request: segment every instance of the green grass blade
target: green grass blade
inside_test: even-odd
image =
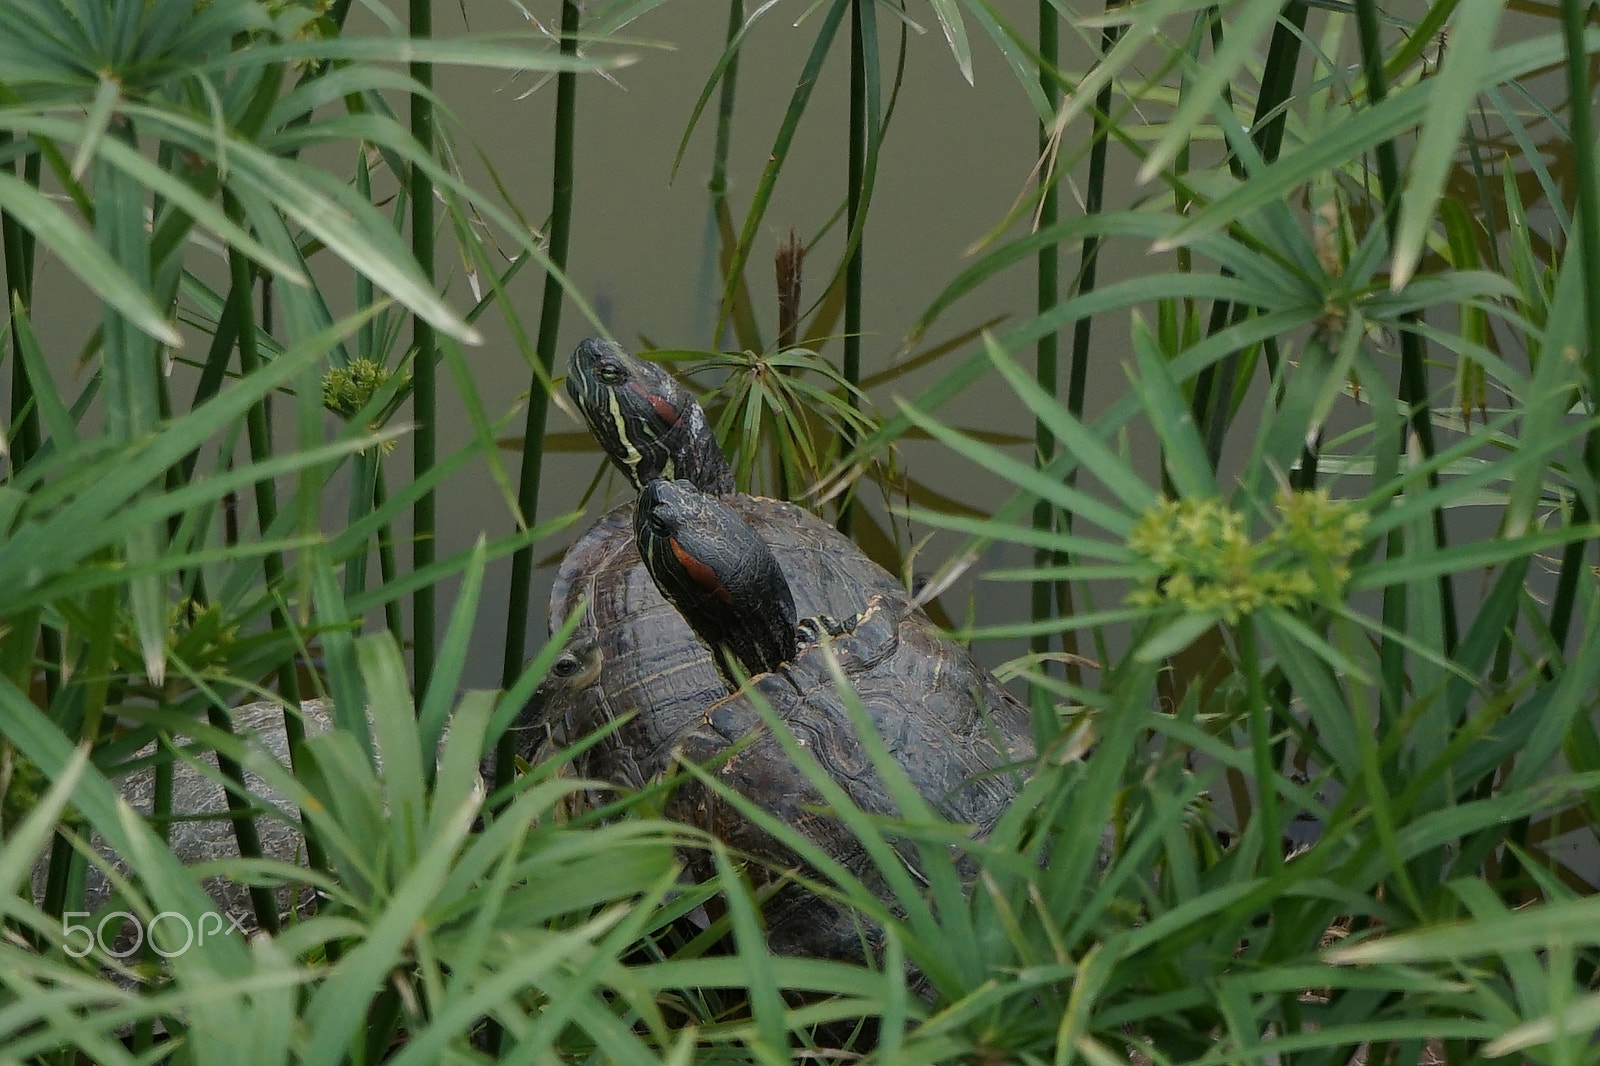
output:
[[[146,290],[100,248],[93,239],[45,196],[24,181],[0,169],[0,207],[54,254],[97,296],[121,314],[137,329],[162,343],[177,347],[182,346],[183,338],[151,300]]]
[[[1165,468],[1180,496],[1199,499],[1217,496],[1216,480],[1189,405],[1180,393],[1169,364],[1158,348],[1143,318],[1135,312],[1132,327],[1132,342],[1142,375],[1133,385],[1150,423],[1162,442]]]
[[[952,54],[963,77],[969,85],[973,83],[973,72],[971,48],[961,14],[954,0],[930,0],[931,4]]]
[[[486,555],[486,538],[481,532],[468,559],[454,607],[434,664],[433,683],[423,695],[419,710],[418,729],[422,751],[429,754],[434,751],[446,725],[454,697],[462,681],[482,587]]]
[[[1426,237],[1435,220],[1435,208],[1455,159],[1457,146],[1491,56],[1504,0],[1461,0],[1450,32],[1449,49],[1433,82],[1402,198],[1392,260],[1390,284],[1395,292],[1405,287],[1420,262]]]

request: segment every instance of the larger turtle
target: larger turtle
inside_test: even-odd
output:
[[[917,740],[901,746],[903,764],[925,794],[940,802],[954,782],[929,774],[930,759],[944,758],[957,767],[956,749],[974,740],[944,718],[951,706],[960,706],[962,722],[989,718],[1009,755],[1028,752],[1028,713],[961,647],[941,638],[897,581],[824,522],[791,504],[735,493],[732,475],[698,403],[662,370],[596,338],[579,345],[569,365],[568,389],[613,462],[639,487],[664,476],[688,478],[696,490],[715,498],[769,554],[794,606],[787,618],[867,619],[851,638],[853,647],[866,648],[876,632],[879,650],[856,657],[874,664],[869,680],[897,705],[886,732]],[[533,721],[559,745],[569,743],[616,719],[623,726],[586,753],[582,771],[632,788],[644,785],[666,768],[676,748],[708,757],[729,743],[704,732],[707,711],[728,697],[728,686],[713,657],[661,595],[635,548],[633,503],[614,509],[572,547],[559,569],[549,608],[552,631],[582,602],[585,615],[531,709]],[[773,938],[773,947],[792,953],[834,955],[843,951],[838,935],[818,931]],[[837,766],[860,765],[860,748],[844,744],[841,719],[823,716],[816,726]],[[738,819],[718,822],[727,839],[738,838]],[[763,786],[751,780],[740,790],[762,801]],[[841,855],[851,844],[832,837],[823,846]],[[978,807],[995,814],[1004,804],[993,796]],[[775,772],[782,764],[772,758],[760,763]],[[984,822],[950,808],[958,820]],[[994,765],[994,759],[980,759],[973,767]],[[733,656],[750,673],[741,653]]]
[[[586,613],[549,683],[537,694],[531,718],[555,726],[562,722],[587,723],[582,729],[562,728],[569,738],[631,710],[639,712],[613,748],[616,763],[693,725],[711,702],[725,694],[725,686],[708,652],[660,594],[642,564],[634,540],[632,500],[610,511],[572,546],[559,566],[549,601],[549,629],[556,632],[582,603]],[[635,357],[599,337],[579,343],[569,362],[566,388],[605,452],[637,489],[657,477],[681,477],[725,501],[770,549],[788,582],[800,617],[847,618],[861,611],[875,594],[925,623],[902,584],[819,517],[787,502],[736,493],[731,469],[698,402],[661,367]],[[636,784],[645,778],[632,772],[610,777]]]
[[[648,749],[629,752],[640,772],[656,771],[684,758],[711,767],[722,783],[805,836],[886,898],[891,894],[866,850],[842,821],[829,815],[825,795],[784,748],[761,704],[857,806],[873,814],[904,816],[860,732],[869,727],[927,804],[948,820],[985,834],[1008,808],[1032,751],[1029,715],[965,650],[943,639],[905,606],[873,595],[863,611],[847,619],[797,619],[789,587],[773,555],[732,507],[685,481],[655,480],[641,490],[634,519],[637,544],[652,579],[724,669],[729,694],[711,703],[696,724]],[[785,887],[766,907],[769,942],[779,952],[838,956],[858,952],[862,934],[848,912],[805,892]],[[666,812],[781,870],[802,864],[791,850],[697,780],[677,787]],[[865,721],[852,720],[848,700],[858,699]],[[902,859],[916,865],[910,849]]]

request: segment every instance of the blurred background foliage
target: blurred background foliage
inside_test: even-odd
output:
[[[22,1062],[788,1061],[793,1053],[899,1062],[1294,1063],[1599,1061],[1600,594],[1596,566],[1600,312],[1600,194],[1592,99],[1600,29],[1586,3],[1145,0],[1096,7],[969,0],[728,4],[724,45],[663,169],[681,170],[712,128],[706,213],[717,274],[705,338],[618,338],[670,362],[701,390],[743,487],[814,505],[930,598],[930,611],[965,637],[1029,642],[1001,671],[1032,699],[1040,756],[1021,798],[989,838],[963,844],[981,873],[966,895],[943,873],[888,906],[844,868],[823,867],[820,885],[882,925],[885,954],[869,966],[767,956],[738,856],[648,813],[651,795],[583,815],[555,763],[511,769],[509,728],[567,636],[539,638],[533,574],[571,542],[573,516],[538,521],[553,457],[592,444],[547,422],[563,314],[604,331],[603,299],[565,276],[573,229],[580,91],[658,58],[682,5],[640,0],[523,8],[520,33],[434,30],[452,4],[289,0],[14,0],[0,7],[0,234],[6,290],[0,570],[0,1060]],[[1038,140],[1027,183],[894,333],[864,337],[866,293],[910,264],[869,256],[889,132],[925,105],[906,85],[908,40],[941,37],[960,78],[998,59]],[[549,188],[531,208],[435,75],[461,65],[550,97]],[[775,240],[774,189],[801,166],[795,135],[835,80],[848,107],[827,133],[845,172],[826,226]],[[237,856],[184,866],[183,774],[220,785]],[[203,875],[245,888],[257,933],[184,942],[155,916],[209,913]],[[789,90],[748,191],[729,181],[737,99]],[[949,587],[998,543],[1031,562],[982,573],[1026,612],[976,628]],[[471,476],[496,503],[499,523],[444,551],[436,494]],[[911,841],[939,866],[950,838],[907,810],[905,823],[844,812],[861,835]],[[506,618],[498,690],[469,689],[474,631]],[[489,314],[528,392],[511,401],[474,355]],[[799,72],[791,88],[740,62],[782,23]],[[972,297],[1032,280],[1027,311],[965,318]],[[679,884],[682,848],[713,848],[717,880]],[[912,440],[956,474],[944,483],[904,463]],[[262,699],[280,709],[258,734],[234,709]],[[122,799],[136,771],[153,781],[148,812]],[[1010,493],[997,509],[962,488],[980,483]],[[969,406],[981,382],[999,389],[1000,409]],[[708,929],[685,920],[718,895]]]

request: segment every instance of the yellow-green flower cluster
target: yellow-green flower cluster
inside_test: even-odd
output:
[[[191,668],[201,672],[209,672],[211,667],[223,667],[228,664],[238,637],[238,626],[231,623],[221,607],[213,604],[202,604],[186,599],[169,607],[167,641],[172,654],[182,658]]]
[[[238,628],[219,605],[202,603],[190,598],[183,598],[167,605],[165,639],[169,655],[183,661],[187,671],[203,676],[222,676],[231,668],[231,659],[237,652]],[[124,617],[119,625],[118,640],[129,657],[122,665],[131,671],[137,667],[139,639],[131,618]]]
[[[1275,526],[1262,542],[1251,541],[1245,517],[1218,498],[1162,501],[1143,516],[1128,537],[1128,547],[1150,564],[1151,574],[1128,596],[1131,605],[1152,608],[1178,603],[1185,611],[1217,614],[1230,624],[1266,605],[1294,609],[1318,600],[1336,599],[1349,577],[1349,557],[1358,547],[1367,516],[1344,501],[1331,500],[1325,491],[1281,491],[1275,500]]]
[[[323,380],[323,403],[326,408],[348,419],[356,414],[389,379],[390,371],[379,362],[366,358],[358,358],[350,361],[346,366],[330,368]]]

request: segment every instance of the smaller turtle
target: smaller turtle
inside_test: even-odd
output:
[[[655,480],[641,490],[634,522],[639,551],[654,582],[722,665],[732,692],[708,706],[700,722],[671,738],[669,749],[634,753],[638,772],[654,776],[676,758],[715,766],[718,778],[776,818],[794,827],[882,893],[882,879],[844,823],[826,815],[823,798],[770,733],[750,694],[753,689],[858,807],[892,817],[901,813],[862,744],[821,647],[826,644],[885,746],[925,800],[950,821],[987,833],[1018,792],[1020,772],[1033,752],[1029,713],[960,647],[941,638],[904,606],[877,595],[851,619],[796,619],[792,595],[771,552],[734,509],[686,481]],[[838,908],[809,894],[789,892],[767,908],[769,943],[780,953],[841,957],[859,955],[860,932]],[[666,812],[780,868],[795,866],[795,856],[707,788],[680,787]],[[748,689],[740,687],[735,669],[750,679]]]
[[[736,689],[735,664],[749,675],[775,670],[792,658],[796,647],[796,608],[790,587],[772,551],[734,511],[711,495],[698,491],[692,482],[655,479],[645,484],[636,505],[633,524],[636,544],[647,571],[663,596],[682,615],[706,645],[724,678]]]

